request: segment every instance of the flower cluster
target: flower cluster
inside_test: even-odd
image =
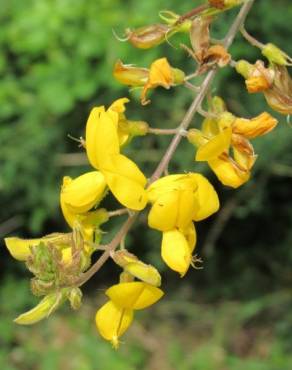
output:
[[[210,113],[212,114],[212,118],[206,118],[203,122],[201,130],[195,129],[188,130],[188,140],[197,147],[195,161],[206,161],[221,182],[225,185],[236,188],[247,182],[250,177],[250,172],[255,162],[256,158],[253,147],[249,140],[265,134],[269,132],[277,125],[278,121],[266,112],[261,113],[260,115],[251,119],[239,118],[228,112],[222,99],[215,96]],[[230,153],[232,148],[232,154]]]
[[[75,178],[64,176],[60,192],[60,208],[71,231],[63,233],[54,233],[37,239],[5,238],[6,245],[12,257],[24,262],[33,276],[31,283],[32,292],[42,298],[38,305],[15,319],[17,324],[30,325],[46,318],[67,300],[73,309],[80,308],[82,297],[81,286],[94,275],[110,257],[120,269],[119,282],[105,291],[108,301],[96,312],[96,327],[101,336],[112,343],[116,349],[119,345],[119,339],[132,323],[135,312],[153,305],[163,296],[160,273],[155,267],[144,262],[125,248],[125,238],[138,213],[149,206],[148,226],[162,233],[161,257],[167,266],[183,277],[191,265],[195,267],[199,259],[193,254],[197,241],[195,223],[204,220],[219,210],[219,199],[216,191],[207,178],[186,168],[178,173],[168,174],[168,164],[179,142],[184,136],[197,148],[195,161],[206,161],[222,184],[236,188],[248,181],[257,157],[250,140],[268,133],[276,127],[278,121],[267,112],[261,112],[254,118],[238,117],[228,110],[222,99],[218,97],[209,98],[209,111],[205,113],[197,103],[205,98],[210,86],[211,78],[207,77],[199,89],[199,95],[177,129],[152,128],[144,121],[128,119],[125,108],[130,99],[123,97],[113,102],[109,107],[97,106],[91,110],[85,128],[85,139],[80,140],[87,156],[91,169]],[[161,44],[177,33],[189,34],[190,46],[182,46],[195,59],[197,68],[187,76],[183,70],[172,67],[164,56],[152,62],[148,69],[122,63],[119,59],[114,65],[113,76],[119,82],[133,88],[141,88],[141,105],[149,104],[148,91],[160,87],[167,89],[181,85],[197,92],[198,88],[189,81],[207,72],[215,73],[218,67],[234,67],[245,79],[248,93],[263,92],[269,105],[279,113],[292,114],[292,83],[286,67],[291,64],[291,58],[272,44],[263,45],[262,52],[269,62],[267,68],[262,60],[253,65],[244,60],[235,62],[228,52],[229,41],[217,42],[212,41],[210,30],[214,16],[243,3],[243,9],[231,29],[234,36],[249,9],[249,3],[242,0],[210,0],[182,16],[170,11],[160,12],[161,23],[147,26],[134,30],[126,29],[126,41],[141,49],[147,49]],[[148,179],[134,161],[123,154],[123,150],[135,137],[150,134],[175,134],[173,140],[152,176]],[[103,228],[110,217],[127,214],[128,218],[111,242],[103,246]],[[124,208],[110,211],[103,207],[103,199],[107,196],[113,196]],[[187,131],[195,111],[202,114],[204,118],[201,129],[192,128]],[[102,253],[98,260],[92,264],[92,253]]]

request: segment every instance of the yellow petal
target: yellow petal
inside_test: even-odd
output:
[[[18,316],[14,321],[16,323],[22,325],[31,325],[43,319],[48,317],[51,313],[55,311],[63,301],[63,297],[61,293],[53,293],[44,297],[39,303],[39,304],[32,309]]]
[[[229,186],[233,188],[237,188],[249,180],[250,175],[250,171],[245,171],[241,169],[237,166],[235,162],[230,159],[223,159],[217,158],[219,159],[214,159],[208,162],[209,165],[218,178],[224,185]]]
[[[177,230],[170,230],[172,231],[163,232],[163,235],[161,249],[161,255],[163,260],[167,265],[168,267],[177,272],[183,277],[186,273],[190,265],[192,256],[191,255],[190,247],[185,237],[181,231]]]
[[[147,195],[144,188],[147,180],[136,164],[128,158],[122,155],[115,155],[104,159],[101,170],[104,175],[109,188],[113,194],[121,204],[128,208],[135,210],[141,210],[146,206],[147,200]]]
[[[63,193],[63,187],[64,189],[71,184],[73,180],[70,177],[66,176],[63,178],[63,182],[60,194],[60,206],[64,217],[66,221],[71,228],[73,228],[75,223],[76,223],[77,218],[77,214],[71,210],[65,202],[64,200]]]
[[[86,126],[86,149],[88,158],[90,163],[94,168],[98,168],[98,163],[96,155],[96,146],[97,126],[100,118],[100,114],[105,111],[104,106],[99,106],[101,107],[96,107],[92,109],[88,118]]]
[[[71,239],[71,235],[68,233],[54,233],[48,235],[41,238],[31,239],[23,239],[16,237],[9,237],[4,239],[6,244],[7,248],[12,256],[16,259],[22,261],[26,261],[31,254],[31,247],[36,247],[42,242],[45,244],[50,243],[54,243],[54,245],[58,246],[62,249],[67,246]]]
[[[115,111],[111,111],[105,112],[103,107],[99,107],[92,110],[88,119],[86,129],[86,145],[87,155],[90,162],[93,167],[100,170],[101,163],[104,157],[110,155],[119,153],[119,141],[117,131],[118,119],[118,115]]]
[[[234,121],[233,128],[233,132],[237,134],[243,135],[245,137],[250,139],[259,136],[266,134],[272,130],[277,125],[278,121],[267,112],[263,112],[263,113],[256,117],[252,119],[246,119],[238,118]]]
[[[23,239],[16,237],[9,237],[4,239],[6,246],[13,258],[14,258],[21,261],[26,261],[27,259],[31,254],[31,247],[39,245],[42,240],[41,238],[37,239]]]
[[[174,190],[161,195],[158,199],[154,204],[151,209],[148,216],[148,225],[152,228],[162,231],[170,230],[176,227],[177,218],[178,210],[179,190]]]
[[[197,204],[194,211],[192,219],[195,221],[199,221],[204,219],[208,217],[214,213],[218,211],[220,205],[219,200],[217,193],[211,183],[203,176],[199,174],[195,173],[194,174],[190,174],[190,176],[197,185],[197,189],[195,193],[195,197]]]
[[[120,283],[113,286],[106,291],[106,295],[117,305],[126,309],[133,309],[138,310],[143,309],[157,302],[164,294],[162,290],[158,288],[143,282],[130,282],[128,283]]]
[[[217,158],[221,153],[228,150],[230,146],[232,130],[231,128],[227,128],[221,132],[217,135],[211,139],[205,144],[199,147],[196,154],[196,161],[207,161],[211,159]]]
[[[185,188],[185,180],[187,180],[188,176],[189,175],[183,174],[173,174],[175,175],[171,175],[165,176],[157,180],[150,185],[147,190],[148,196],[148,200],[152,203],[154,203],[159,197],[167,192],[171,191],[176,189],[177,190],[183,187]],[[183,181],[183,186],[182,184]]]
[[[104,195],[106,184],[105,179],[101,172],[96,171],[92,171],[84,174],[71,181],[70,184],[63,186],[61,192],[62,192],[61,196],[64,202],[70,211],[77,213],[84,213],[91,209],[95,205],[100,202]]]
[[[119,343],[118,339],[120,338],[129,327],[131,325],[133,318],[133,310],[125,309],[115,305],[111,300],[105,304],[97,311],[95,319],[97,328],[101,336],[105,339],[112,342],[115,348],[117,348]]]

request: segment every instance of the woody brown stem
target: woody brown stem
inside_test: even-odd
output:
[[[186,20],[191,18],[205,10],[209,8],[210,7],[209,4],[203,4],[199,6],[184,14],[185,15],[180,16],[176,23],[177,26]]]
[[[173,138],[160,162],[148,182],[148,186],[159,178],[168,167],[170,160],[175,152],[182,138],[182,134],[189,126],[194,116],[201,104],[204,98],[208,92],[211,84],[217,72],[217,68],[213,66],[213,69],[208,72],[202,84],[199,92],[194,99],[192,103],[178,127],[177,132]],[[124,223],[118,232],[112,240],[107,246],[107,248],[97,261],[84,273],[76,283],[76,285],[80,286],[87,282],[102,266],[110,256],[110,253],[117,248],[136,220],[140,212],[133,212]],[[245,2],[224,39],[224,47],[228,50],[234,39],[236,34],[243,23],[255,0],[249,0]]]

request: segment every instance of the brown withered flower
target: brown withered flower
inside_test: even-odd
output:
[[[167,25],[161,24],[153,24],[132,30],[130,29],[126,29],[126,40],[130,42],[133,46],[142,49],[146,49],[157,46],[166,40],[167,34],[170,31],[171,27]]]
[[[259,60],[253,65],[244,60],[240,60],[236,64],[235,68],[237,72],[241,74],[245,79],[246,86],[249,93],[263,92],[266,100],[270,107],[279,113],[287,115],[292,114],[292,80],[285,65],[272,64],[267,68],[265,67],[264,62]]]
[[[212,17],[196,17],[192,22],[190,33],[190,39],[193,50],[186,49],[194,58],[199,64],[198,74],[204,73],[212,66],[217,64],[220,67],[224,67],[230,62],[231,58],[230,54],[226,50],[223,46],[218,44],[210,45],[210,35],[209,28],[212,21]]]
[[[274,65],[273,69],[275,73],[274,79],[271,88],[263,92],[266,100],[270,107],[279,113],[287,115],[292,114],[292,80],[290,76],[286,67],[278,65]]]

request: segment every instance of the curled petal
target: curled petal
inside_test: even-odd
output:
[[[190,265],[192,259],[191,250],[190,246],[186,238],[182,232],[178,230],[173,230],[169,231],[163,232],[163,235],[161,249],[161,255],[163,260],[167,265],[168,267],[177,272],[183,277],[186,273]]]
[[[144,86],[141,96],[141,101],[142,105],[147,105],[150,101],[146,99],[146,95],[149,89],[152,89],[161,86],[168,89],[174,84],[174,75],[172,69],[169,64],[166,58],[158,59],[151,64],[149,72],[149,77],[147,82]]]
[[[122,155],[114,155],[104,159],[101,170],[104,175],[109,188],[113,194],[121,204],[128,208],[135,210],[141,210],[146,206],[147,200],[147,195],[144,188],[146,184],[146,178],[135,163],[128,158]]]
[[[63,201],[72,212],[79,213],[84,213],[91,209],[95,205],[100,202],[104,195],[106,187],[105,179],[101,172],[96,171],[92,171],[82,175],[71,181],[67,186],[65,185],[62,187],[61,194]]]
[[[243,135],[245,137],[250,139],[267,134],[269,132],[274,129],[278,122],[278,121],[267,112],[263,112],[263,113],[256,117],[250,120],[246,119],[238,118],[234,120],[233,127],[233,132],[237,134]]]
[[[123,335],[125,331],[129,328],[133,320],[133,310],[129,309],[122,308],[110,301],[105,304],[97,311],[95,319],[97,328],[101,336],[105,339],[112,342],[113,346],[118,349],[119,343],[119,337]]]
[[[143,309],[157,302],[164,294],[162,290],[156,287],[143,282],[130,282],[128,283],[120,283],[113,286],[106,291],[106,295],[117,305],[125,309],[131,309],[138,310]]]

